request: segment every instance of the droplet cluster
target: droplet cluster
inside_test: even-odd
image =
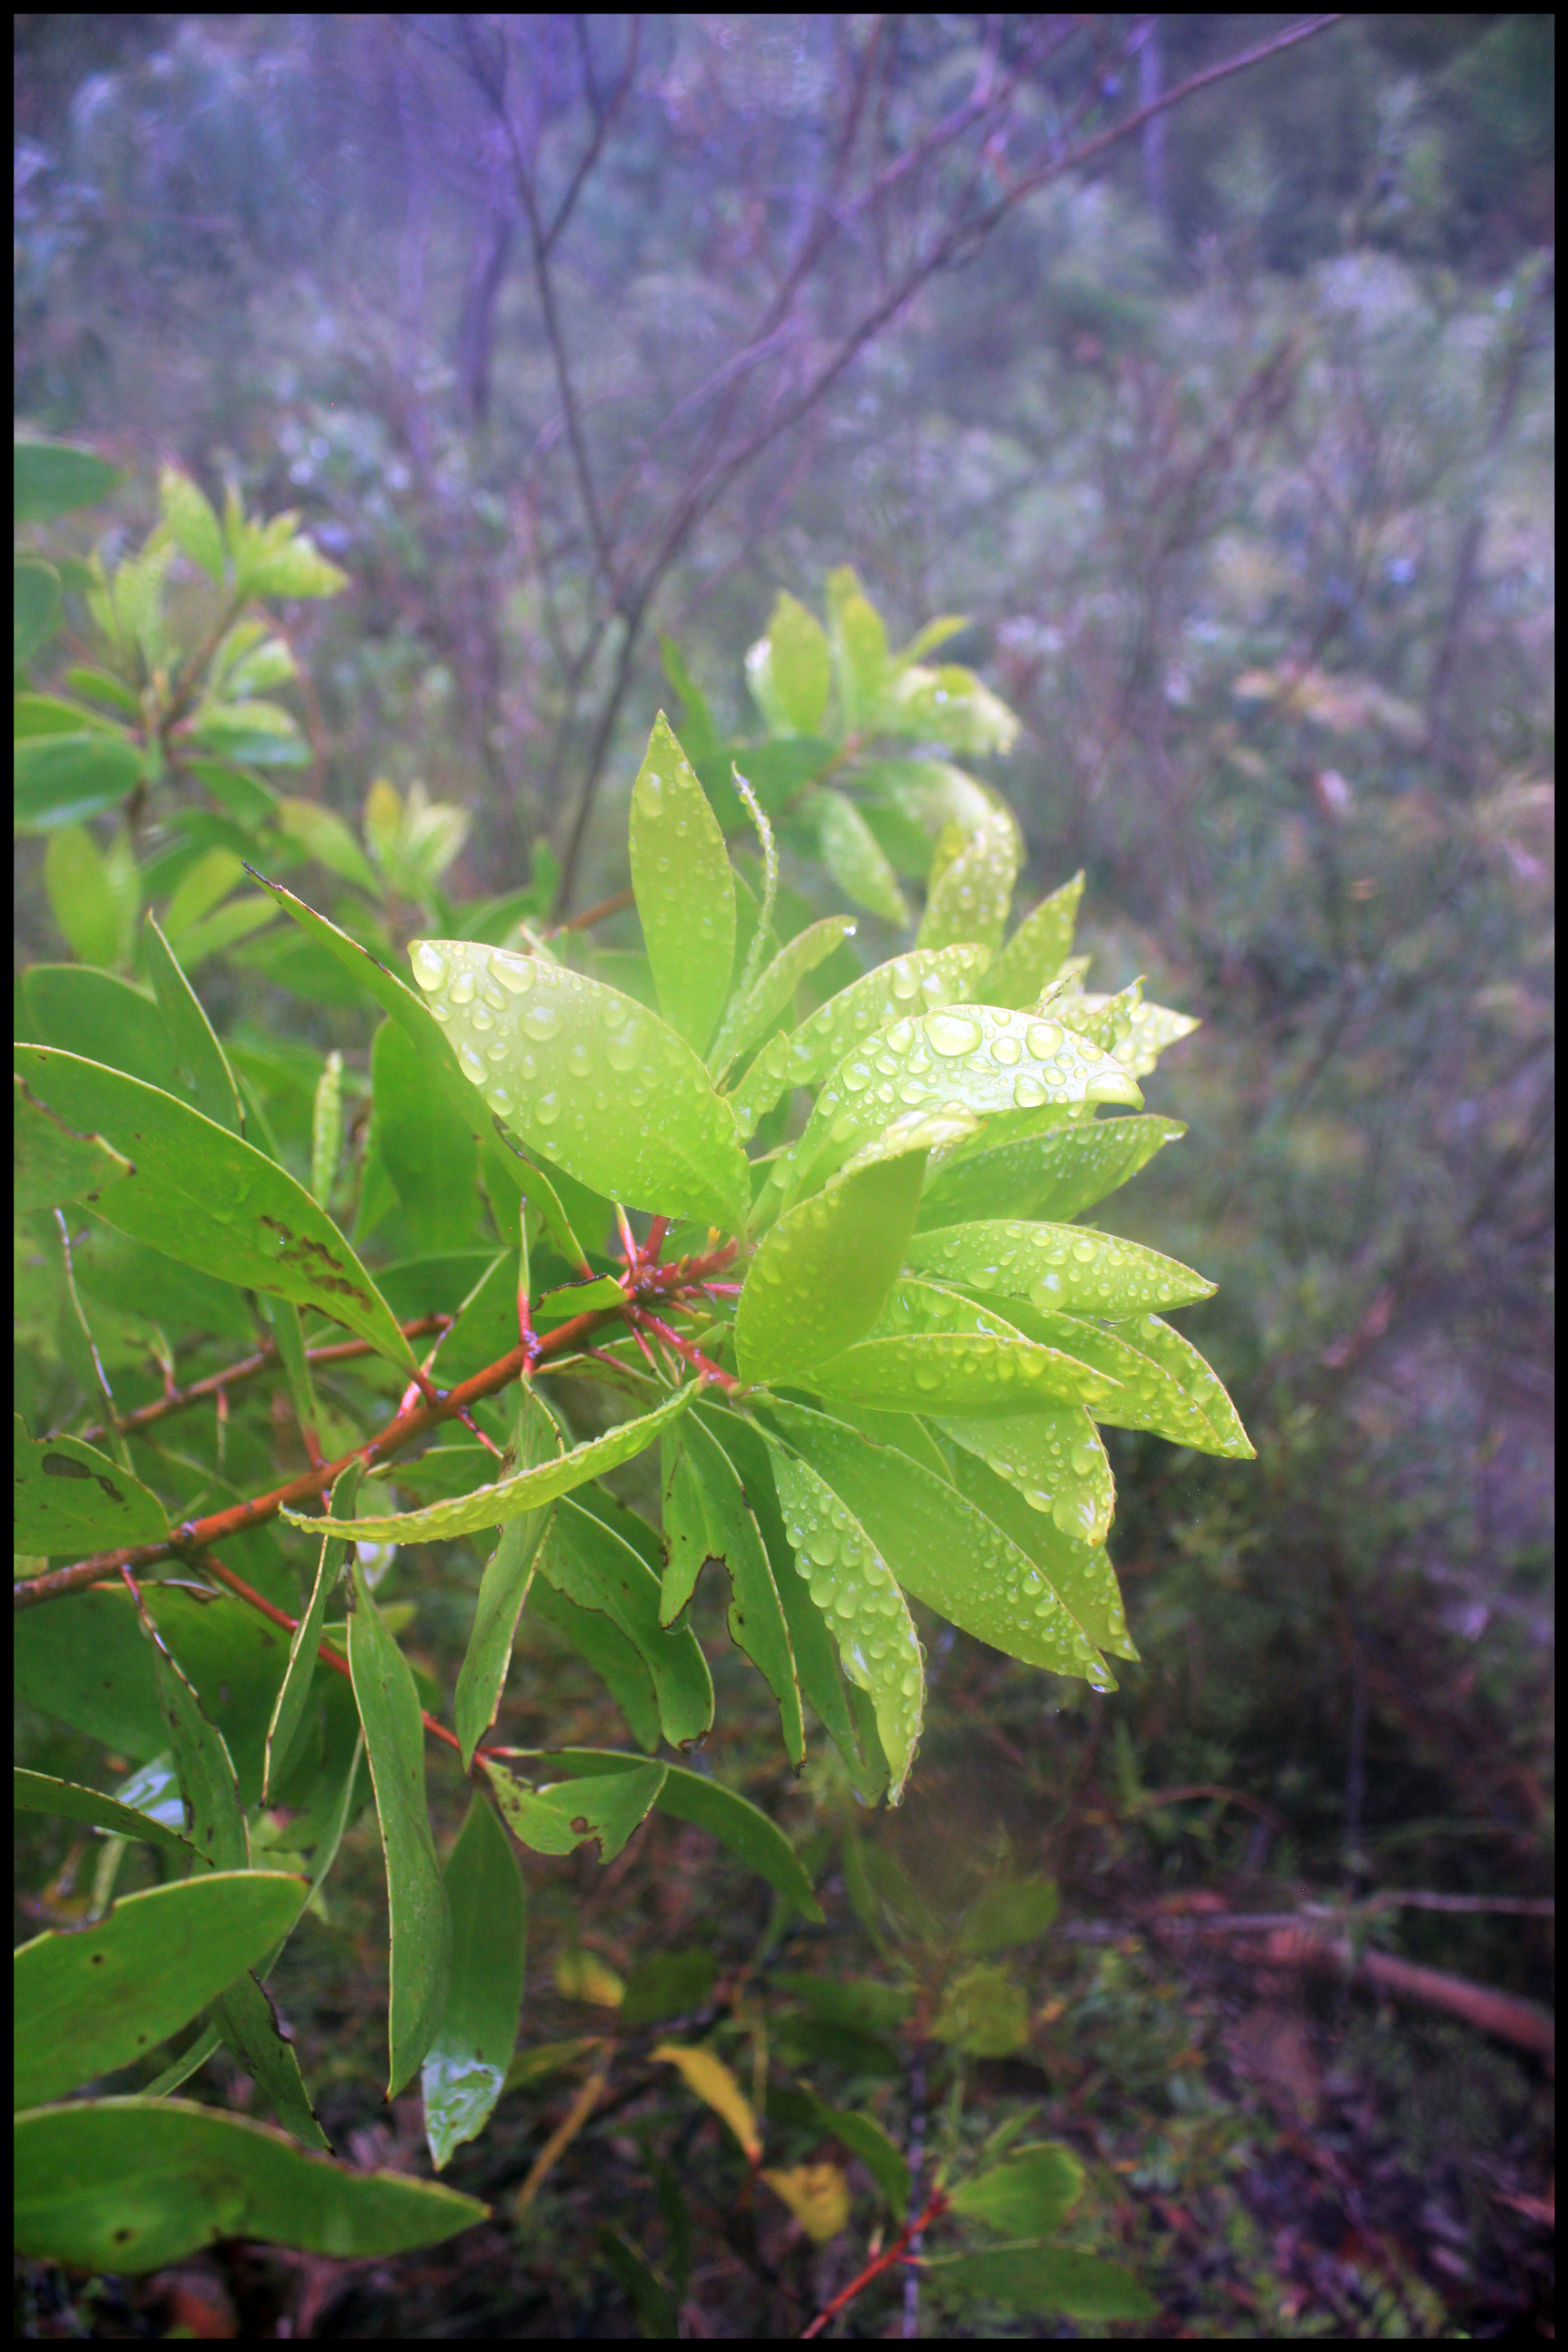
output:
[[[1041,1309],[1120,1316],[1184,1303],[1210,1295],[1215,1286],[1161,1254],[1110,1235],[1070,1225],[1008,1220],[994,1220],[945,1227],[915,1236],[907,1254],[910,1265],[971,1288],[1024,1298]]]
[[[1093,1406],[1096,1420],[1114,1426],[1144,1429],[1202,1451],[1214,1451],[1215,1436],[1201,1405],[1174,1377],[1139,1348],[1137,1323],[1128,1324],[1120,1334],[1077,1317],[1048,1312],[1032,1325],[1033,1332],[1046,1343],[1100,1369],[1121,1385]]]
[[[910,1769],[923,1712],[924,1675],[919,1640],[898,1582],[858,1522],[827,1485],[804,1463],[774,1449],[774,1475],[788,1538],[813,1601],[835,1635],[847,1675],[871,1698],[891,1776],[890,1801],[896,1801]]]
[[[812,1183],[905,1111],[927,1106],[958,1106],[978,1114],[1030,1110],[1045,1105],[1130,1099],[1134,1092],[1123,1072],[1100,1051],[1054,1021],[995,1006],[963,1004],[896,1020],[839,1062],[824,1085],[797,1154],[796,1189]]]
[[[847,1054],[914,1006],[936,1008],[964,999],[988,960],[987,949],[965,943],[934,951],[917,950],[893,959],[832,997],[796,1029],[769,1043],[731,1097],[739,1131],[746,1137],[787,1088],[814,1084]]]
[[[744,1164],[727,1112],[711,1091],[701,1064],[682,1039],[632,998],[554,962],[473,942],[418,940],[409,950],[414,976],[435,1019],[446,1028],[460,1067],[490,1108],[520,1137],[600,1193],[658,1212],[730,1220],[734,1203],[744,1197]]]
[[[1079,1406],[1059,1405],[1012,1415],[973,1420],[944,1418],[940,1425],[1018,1491],[1034,1509],[1045,1515],[1061,1533],[1080,1544],[1103,1542],[1114,1508],[1114,1486],[1109,1461],[1086,1409]]]
[[[1016,824],[1007,813],[988,807],[968,842],[940,877],[932,891],[921,929],[921,944],[937,948],[956,940],[979,941],[994,949],[999,948],[1024,848]]]

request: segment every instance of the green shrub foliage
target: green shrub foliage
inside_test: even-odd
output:
[[[23,2247],[89,2268],[146,2269],[226,2234],[349,2256],[420,2245],[468,2226],[483,2209],[442,2186],[338,2168],[263,1985],[363,1803],[374,1802],[386,1859],[389,2094],[420,2078],[434,2163],[479,2133],[518,2068],[526,1891],[515,1848],[613,1858],[655,1807],[714,1835],[773,1885],[780,1917],[817,1913],[808,1871],[770,1819],[698,1765],[714,1689],[689,1616],[699,1577],[722,1565],[732,1638],[759,1674],[792,1764],[830,1741],[862,1799],[897,1803],[918,1763],[927,1612],[1030,1664],[1114,1691],[1113,1660],[1135,1657],[1108,1547],[1115,1496],[1100,1425],[1142,1429],[1218,1456],[1252,1452],[1224,1388],[1167,1315],[1211,1292],[1204,1276],[1091,1221],[1181,1126],[1144,1112],[1139,1082],[1193,1023],[1129,990],[1093,994],[1071,947],[1081,876],[1008,925],[1025,844],[1000,793],[956,762],[1006,753],[1016,721],[971,671],[941,659],[942,619],[899,652],[850,572],[829,577],[825,622],[784,594],[745,665],[762,739],[727,740],[669,646],[679,723],[658,717],[630,793],[629,864],[642,946],[610,950],[550,918],[554,870],[542,849],[529,884],[463,905],[444,895],[465,814],[374,782],[359,834],[304,786],[313,747],[283,701],[298,664],[270,607],[345,584],[286,515],[265,526],[168,471],[152,538],[117,567],[18,554],[17,663],[43,656],[73,606],[103,649],[41,693],[18,672],[16,806],[72,960],[25,972],[16,1065],[17,1207],[25,1223],[16,1477],[21,1695],[135,1767],[110,1792],[22,1773],[16,1801],[150,1849],[163,1877],[71,1935],[45,1932],[18,1954]],[[1021,2149],[908,2215],[903,2160],[868,2116],[833,2114],[804,2089],[784,2098],[866,2162],[902,2226],[952,2215],[1012,2242],[950,2254],[952,2284],[1026,2307],[1135,2316],[1139,2293],[1113,2266],[1044,2244],[1080,2183],[1065,2150]],[[851,1839],[845,1873],[873,1928],[942,1950],[931,2032],[980,2056],[1016,2047],[1021,1994],[994,1954],[1049,1925],[1049,1887],[995,1887],[945,1941],[911,1887],[872,1886]],[[511,1655],[531,1612],[583,1653],[626,1717],[624,1751],[521,1752],[491,1740]],[[474,1545],[488,1558],[450,1710],[398,1645],[402,1612],[376,1597],[394,1547]],[[102,497],[110,478],[87,452],[17,444],[17,520],[31,525]],[[282,2134],[171,2095],[221,2043],[262,2089]],[[322,1052],[214,1013],[268,983],[361,1041]],[[695,2041],[659,2048],[758,2161],[763,2128],[721,2059]],[[476,1786],[466,1826],[443,1861],[426,1804],[426,1740],[457,1748]],[[763,2171],[813,2234],[838,2226],[832,2166]],[[628,2022],[701,2007],[674,1957],[675,1987],[633,1986]],[[662,1517],[629,1509],[605,1479],[642,1458]],[[785,860],[857,910],[822,913],[780,874]],[[300,1465],[280,1481],[268,1437],[275,1391]],[[861,964],[848,946],[860,918],[887,954]],[[70,2095],[141,2065],[131,2094]]]

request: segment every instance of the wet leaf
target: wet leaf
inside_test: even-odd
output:
[[[889,1803],[898,1803],[911,1767],[923,1714],[924,1675],[921,1645],[896,1576],[837,1487],[784,1446],[771,1446],[774,1478],[796,1569],[808,1584],[813,1602],[835,1636],[845,1673],[870,1699],[890,1779]]]
[[[452,1918],[451,1966],[446,2006],[438,2033],[423,2061],[421,2080],[426,2136],[435,2169],[443,2168],[457,2147],[479,2136],[502,2093],[521,2021],[526,1926],[526,1890],[513,1849],[487,1799],[476,1791],[444,1874]]]
[[[733,1001],[722,1022],[709,1055],[710,1067],[719,1074],[760,1039],[787,1012],[803,980],[838,948],[857,929],[853,918],[836,916],[814,922],[790,940],[763,971],[750,991]]]
[[[703,790],[662,712],[658,713],[633,789],[630,823],[630,863],[637,909],[664,1018],[699,1054],[705,1050],[729,989],[735,946],[735,886],[721,831]]]
[[[1020,1492],[1033,1509],[1049,1516],[1056,1528],[1083,1545],[1101,1544],[1108,1531],[1114,1507],[1114,1485],[1108,1459],[1089,1413],[1083,1406],[1068,1404],[981,1419],[940,1413],[936,1425]]]
[[[350,1539],[346,1534],[322,1536],[310,1600],[291,1640],[288,1664],[267,1731],[264,1781],[266,1795],[273,1799],[283,1781],[311,1691],[327,1605],[338,1582]],[[331,1495],[331,1516],[341,1523],[353,1521],[363,1466],[357,1460],[334,1481]]]
[[[653,1682],[665,1736],[673,1747],[689,1745],[705,1737],[713,1720],[713,1686],[700,1647],[689,1627],[660,1625],[660,1580],[632,1547],[603,1521],[567,1501],[558,1507],[539,1559],[539,1573],[580,1609],[602,1612],[637,1651]]]
[[[445,1024],[463,1072],[491,1110],[526,1143],[597,1192],[632,1206],[742,1230],[750,1189],[731,1116],[714,1093],[700,1059],[677,1032],[630,997],[562,965],[465,940],[415,940],[409,948],[415,976],[437,1019]]]
[[[975,1453],[961,1448],[953,1464],[953,1480],[961,1494],[1006,1535],[1032,1562],[1092,1644],[1110,1654],[1135,1661],[1139,1655],[1129,1635],[1118,1581],[1104,1546],[1081,1542],[1058,1526],[1053,1516],[1030,1505],[1016,1484],[998,1475]]]
[[[937,949],[961,941],[977,941],[994,950],[1000,946],[1016,877],[1024,861],[1024,844],[1016,820],[1006,809],[991,805],[957,855],[948,863],[931,885],[917,938],[921,949]]]
[[[523,1513],[534,1511],[647,1449],[688,1408],[699,1391],[694,1383],[672,1392],[654,1410],[576,1446],[556,1459],[476,1488],[468,1495],[411,1512],[363,1517],[358,1531],[361,1541],[404,1543],[443,1540],[508,1522]],[[329,1532],[331,1521],[284,1511],[283,1517],[310,1533]]]
[[[679,1442],[688,1480],[689,1550],[700,1549],[697,1569],[710,1557],[721,1561],[730,1576],[731,1597],[727,1621],[731,1639],[763,1675],[778,1702],[786,1752],[797,1769],[804,1759],[805,1736],[799,1689],[788,1628],[768,1556],[740,1477],[718,1437],[692,1415],[681,1426]],[[678,1538],[677,1516],[666,1501],[665,1533],[674,1564]],[[674,1608],[668,1568],[660,1610],[662,1622],[670,1622],[684,1602]]]
[[[819,854],[831,878],[852,902],[888,922],[902,927],[910,921],[910,911],[890,863],[859,808],[840,792],[818,787],[804,804],[803,814],[816,828]],[[933,939],[921,944],[936,948],[948,942]]]
[[[1065,1223],[1124,1184],[1166,1144],[1185,1134],[1184,1123],[1150,1115],[1109,1119],[1089,1119],[979,1150],[933,1171],[919,1212],[921,1228],[957,1223],[982,1215],[993,1218],[1046,1218]]]
[[[782,591],[775,600],[766,635],[753,644],[747,653],[745,666],[749,688],[773,733],[812,737],[821,724],[831,686],[830,655],[826,635],[813,615],[794,597]]]
[[[1011,1656],[1089,1679],[1097,1688],[1111,1686],[1105,1665],[1032,1559],[956,1490],[900,1453],[868,1443],[861,1433],[805,1407],[777,1402],[769,1410],[791,1444],[858,1520],[906,1591],[943,1616]]]
[[[925,1150],[918,1149],[850,1171],[777,1222],[763,1240],[747,1274],[735,1318],[736,1360],[743,1381],[788,1381],[837,1354],[871,1329],[896,1275],[913,1227],[925,1165]]]
[[[907,1250],[908,1263],[949,1282],[986,1294],[1024,1298],[1043,1310],[1116,1317],[1186,1303],[1212,1295],[1215,1286],[1167,1256],[1117,1237],[1065,1224],[987,1220],[916,1234]]]
[[[998,1004],[1023,1008],[1033,1004],[1069,955],[1085,878],[1081,871],[1035,907],[1002,950],[987,976],[987,998]]]

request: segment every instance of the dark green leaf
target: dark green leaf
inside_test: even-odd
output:
[[[536,1578],[530,1589],[528,1616],[531,1622],[542,1622],[563,1639],[604,1682],[638,1745],[651,1754],[661,1737],[658,1706],[648,1671],[634,1644],[602,1612],[580,1608],[543,1580]]]
[[[188,1840],[147,1811],[89,1789],[17,1767],[14,1772],[14,1808],[79,1822],[114,1835],[154,1844],[187,1860],[194,1860],[194,1851]]]
[[[73,2105],[36,2113],[17,2126],[16,2242],[26,2255],[90,2272],[141,2274],[167,2265],[222,2238],[277,2243],[341,2260],[389,2255],[440,2242],[487,2217],[487,2207],[448,2189],[387,2172],[359,2174],[294,2147],[279,2132],[209,2107],[148,2097]]]
[[[241,1871],[201,1875],[121,1898],[100,1923],[68,1932],[48,1931],[16,1952],[15,2098],[18,2108],[37,2105],[144,2056],[195,2016],[239,1971],[254,1964],[293,1927],[308,1891],[304,1879],[284,1874]]]
[[[89,450],[42,438],[16,438],[14,445],[15,522],[18,524],[47,520],[77,509],[100,503],[121,478],[120,470]]]
[[[389,2097],[395,2096],[421,2063],[439,2027],[446,2005],[451,1943],[451,1911],[436,1856],[426,1798],[423,1726],[418,1695],[411,1669],[384,1624],[356,1557],[352,1567],[354,1604],[348,1624],[348,1651],[355,1699],[364,1733],[385,1862],[390,1918]]]
[[[32,965],[24,975],[21,995],[30,1038],[123,1072],[184,1099],[185,1079],[163,1015],[153,998],[113,974],[78,965]]]
[[[519,1839],[534,1851],[556,1854],[568,1853],[590,1838],[599,1843],[602,1864],[614,1859],[651,1809],[661,1790],[668,1769],[662,1762],[624,1759],[627,1769],[580,1776],[531,1789],[493,1759],[480,1758],[504,1817]]]
[[[718,1963],[711,1953],[699,1948],[652,1954],[632,1969],[619,2011],[619,2024],[627,2029],[643,2027],[700,2009],[709,1999],[718,1977]]]
[[[132,1172],[131,1162],[95,1135],[78,1133],[32,1097],[19,1077],[14,1076],[14,1207],[23,1214],[76,1201],[94,1201],[98,1193]]]
[[[1059,1900],[1056,1883],[1046,1878],[1002,1881],[986,1888],[965,1915],[958,1946],[965,1953],[984,1955],[1030,1941],[1047,1933],[1057,1914]]]
[[[692,1415],[682,1425],[679,1441],[696,1502],[689,1544],[701,1549],[696,1566],[710,1556],[721,1560],[729,1574],[732,1594],[727,1621],[731,1638],[766,1680],[779,1706],[785,1749],[797,1769],[805,1759],[805,1737],[799,1690],[788,1628],[766,1550],[738,1473],[717,1435]],[[668,1623],[685,1603],[673,1606],[668,1569],[660,1617]],[[673,1567],[677,1550],[677,1528],[667,1507],[664,1528]]]
[[[287,1776],[290,1757],[310,1694],[328,1602],[337,1584],[348,1547],[348,1537],[322,1537],[309,1603],[292,1636],[287,1666],[268,1728],[265,1755],[264,1793],[272,1800]],[[331,1517],[352,1523],[363,1468],[358,1460],[334,1480],[331,1498]]]
[[[1056,2229],[1082,2195],[1085,2178],[1082,2165],[1068,2148],[1052,2144],[1014,2150],[1006,2163],[969,2178],[951,2194],[951,2210],[968,2220],[977,2220],[1010,2237],[1043,2237]]]
[[[567,1500],[558,1506],[539,1559],[539,1572],[579,1608],[601,1612],[635,1647],[652,1677],[665,1736],[673,1746],[686,1746],[703,1738],[712,1724],[713,1700],[711,1680],[700,1646],[689,1627],[662,1628],[659,1620],[660,1580],[633,1549],[603,1522]]]
[[[552,1506],[549,1503],[512,1518],[500,1529],[499,1546],[484,1570],[473,1627],[456,1685],[456,1720],[465,1771],[471,1767],[474,1748],[495,1717],[510,1660],[516,1628],[530,1589],[539,1549],[549,1528]],[[559,1458],[563,1450],[558,1427],[528,1382],[521,1385],[508,1454],[518,1468],[526,1471]]]
[[[853,903],[900,928],[910,921],[910,913],[893,867],[858,806],[841,793],[826,788],[813,790],[802,812],[815,828],[819,854],[832,879]],[[932,940],[922,944],[940,947],[947,941]]]
[[[355,1332],[395,1363],[413,1368],[413,1354],[384,1302],[339,1231],[289,1174],[266,1156],[170,1096],[110,1068],[51,1048],[18,1046],[17,1064],[31,1092],[74,1127],[100,1131],[133,1163],[133,1174],[101,1197],[100,1213],[117,1229],[197,1268],[309,1306]]]
[[[58,626],[61,610],[61,591],[58,574],[52,565],[37,558],[18,555],[14,558],[14,667],[19,672],[42,645],[51,637]]]
[[[40,833],[60,825],[79,824],[114,806],[126,798],[142,777],[144,755],[135,744],[86,730],[37,737],[16,743],[13,814],[17,830]]]
[[[1016,2310],[1047,2316],[1064,2313],[1081,2319],[1152,2319],[1160,2308],[1124,2268],[1096,2256],[1047,2246],[1022,2245],[927,2259],[923,2273],[934,2288],[969,2306],[977,2297],[995,2301]]]
[[[526,1926],[526,1890],[512,1846],[483,1795],[476,1793],[444,1873],[452,1917],[451,1969],[446,2008],[439,2031],[423,2063],[422,2082],[426,2135],[435,2168],[442,2169],[456,2147],[479,2135],[501,2094],[519,2031],[522,1997]]]
[[[388,1020],[378,1028],[372,1047],[374,1142],[409,1218],[416,1244],[433,1252],[459,1247],[473,1236],[478,1208],[476,1148],[471,1129],[430,1080],[410,1039],[399,1025]]]
[[[234,1076],[205,1013],[163,936],[154,915],[149,910],[144,924],[144,961],[184,1082],[182,1093],[207,1118],[243,1137],[244,1118]]]

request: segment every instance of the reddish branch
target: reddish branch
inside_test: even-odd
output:
[[[910,2245],[948,2209],[949,2198],[940,2189],[934,2193],[921,2214],[907,2223],[895,2240],[868,2263],[817,2315],[802,2332],[802,2340],[815,2339],[869,2284],[895,2264],[911,2259]]]
[[[15,1584],[14,1606],[28,1607],[131,1570],[145,1569],[173,1555],[188,1559],[275,1517],[281,1509],[315,1500],[356,1460],[373,1470],[447,1420],[462,1419],[475,1403],[505,1389],[515,1379],[531,1377],[541,1365],[584,1349],[597,1333],[617,1321],[632,1319],[647,1298],[668,1298],[678,1304],[681,1291],[697,1286],[733,1261],[738,1245],[733,1240],[700,1257],[662,1265],[637,1262],[628,1270],[625,1295],[619,1303],[579,1315],[542,1336],[534,1335],[450,1391],[427,1393],[403,1406],[385,1428],[339,1459],[313,1467],[262,1496],[178,1527],[163,1541],[112,1550]],[[704,1377],[724,1378],[716,1367],[704,1367]],[[690,1358],[689,1342],[678,1342],[681,1355]]]

